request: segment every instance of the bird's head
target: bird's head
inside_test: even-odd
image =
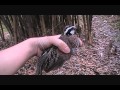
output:
[[[74,35],[76,32],[76,28],[77,30],[76,26],[67,25],[64,29],[64,35],[70,36],[68,35]]]

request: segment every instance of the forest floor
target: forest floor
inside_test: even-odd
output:
[[[47,73],[43,71],[43,75],[120,75],[120,16],[114,15],[95,15],[93,16],[92,25],[92,30],[93,42],[93,46],[88,45],[84,43],[84,45],[78,49],[78,55],[76,56],[71,56],[70,60],[66,61],[63,66],[56,70],[51,71],[48,73]],[[36,70],[36,65],[37,57],[34,57],[29,60],[28,60],[24,66],[18,70],[18,72],[14,75],[34,75]],[[12,44],[6,44],[6,42],[2,43],[1,41],[0,44],[0,49],[3,49],[8,47]],[[8,40],[7,43],[9,42]]]

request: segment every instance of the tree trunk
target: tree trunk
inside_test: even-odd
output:
[[[45,26],[44,15],[40,15],[40,20],[41,28],[43,36],[46,35],[46,30]]]
[[[85,39],[86,43],[88,40],[88,31],[87,24],[86,15],[83,15],[83,19],[84,29],[86,41]]]
[[[72,25],[72,22],[71,15],[67,15],[67,25]]]
[[[56,24],[56,15],[52,15],[52,35],[56,34],[55,33],[54,28],[55,30]]]
[[[72,15],[72,25],[75,25],[75,15]]]
[[[0,30],[0,35],[2,39],[2,41],[5,41],[3,29],[1,20],[0,19],[0,24],[1,30],[0,28],[1,32]]]
[[[14,40],[16,44],[18,40],[17,39],[17,23],[16,16],[14,15],[12,15],[13,21],[13,27],[14,39]]]
[[[92,15],[87,15],[87,22],[88,26],[87,24],[88,28],[88,40],[89,44],[93,45],[92,44],[92,40],[91,31],[92,19]]]

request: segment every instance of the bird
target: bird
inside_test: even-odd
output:
[[[59,47],[53,46],[52,46],[44,50],[44,51],[38,60],[37,65],[36,75],[42,75],[42,72],[43,70],[47,73],[51,71],[51,70],[55,70],[62,66],[63,65],[65,61],[69,60],[71,56],[75,51],[75,49],[79,47],[80,45],[80,41],[77,35],[76,34],[76,27],[71,25],[68,25],[63,29],[64,31],[65,32],[61,35],[59,39],[63,40],[69,47],[70,49],[70,53],[64,53],[57,48]]]

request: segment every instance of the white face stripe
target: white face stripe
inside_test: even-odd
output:
[[[72,36],[75,32],[73,29],[71,32]]]
[[[70,26],[72,27],[67,28],[64,33],[64,36],[68,31],[68,30],[72,28],[77,28],[74,26]],[[73,34],[74,34],[74,32],[70,32]]]

